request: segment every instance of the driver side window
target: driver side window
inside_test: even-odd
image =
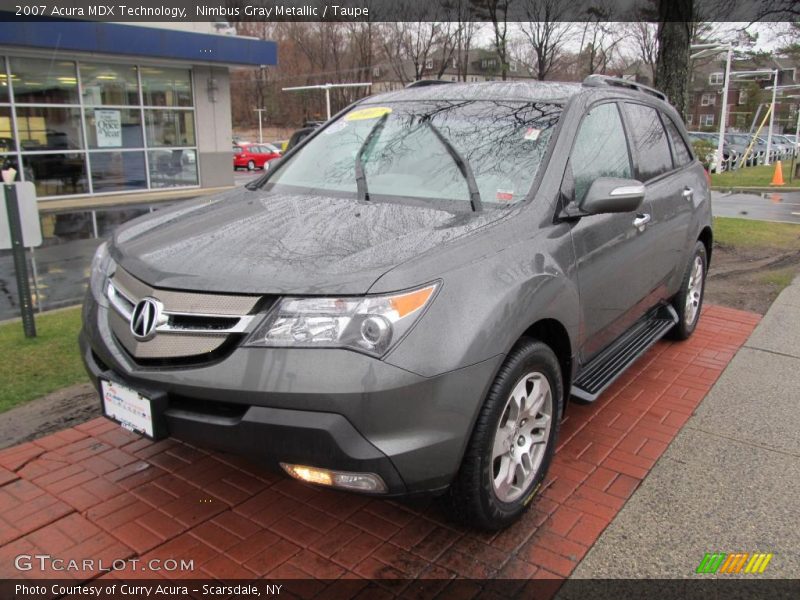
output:
[[[629,152],[619,111],[616,103],[608,103],[594,106],[582,121],[574,143],[570,160],[574,184],[574,200],[578,203],[582,202],[592,182],[596,179],[603,177],[632,178],[632,173]]]

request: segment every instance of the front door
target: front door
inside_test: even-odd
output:
[[[645,303],[650,291],[652,254],[651,241],[646,221],[651,217],[651,207],[646,197],[639,210],[631,213],[604,214],[582,217],[573,227],[572,234],[577,264],[577,274],[582,312],[581,319],[583,325],[580,352],[582,362],[586,362],[626,330],[646,309]],[[573,146],[562,190],[564,197],[580,204],[594,179],[605,177],[633,178],[631,155],[617,102],[608,102],[595,105],[584,115]]]

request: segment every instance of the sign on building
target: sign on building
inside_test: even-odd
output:
[[[119,110],[97,109],[94,111],[97,143],[98,147],[122,147],[121,114]]]

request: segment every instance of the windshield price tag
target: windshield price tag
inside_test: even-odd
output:
[[[514,194],[512,190],[504,190],[498,189],[496,193],[496,200],[501,201],[507,202],[513,200],[513,196]]]
[[[530,141],[537,141],[541,133],[541,130],[536,128],[528,128],[524,135],[524,139]]]
[[[344,120],[347,121],[351,121],[375,119],[392,112],[392,109],[388,107],[370,107],[356,110],[345,115]]]

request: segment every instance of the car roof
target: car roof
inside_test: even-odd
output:
[[[376,94],[366,99],[365,104],[398,101],[449,100],[534,100],[563,101],[585,89],[580,83],[543,82],[537,81],[492,81],[475,83],[454,83],[444,82],[440,85],[428,85],[408,88]]]

